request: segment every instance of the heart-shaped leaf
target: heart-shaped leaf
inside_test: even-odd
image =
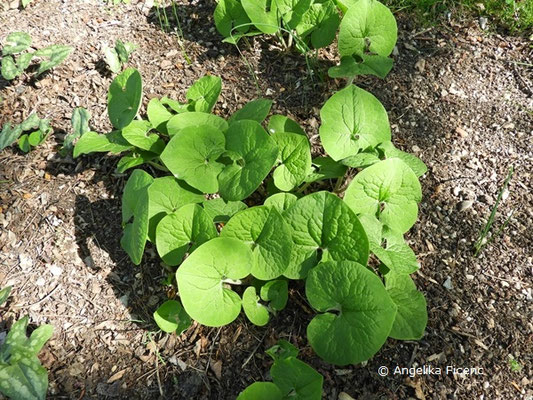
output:
[[[143,120],[135,120],[122,129],[122,135],[127,142],[140,149],[158,154],[162,152],[165,147],[165,143],[161,140],[157,134],[149,133],[152,128],[152,126],[150,122]]]
[[[217,128],[207,125],[201,125],[188,127],[180,130],[172,138],[161,155],[161,159],[165,165],[177,178],[185,180],[189,184],[205,193],[216,193],[218,190],[218,182],[217,177],[223,169],[224,165],[216,161],[225,151],[225,138],[223,133]]]
[[[250,246],[253,252],[253,262],[251,268],[251,272],[254,277],[263,280],[268,280],[276,278],[283,274],[289,264],[291,255],[292,245],[290,239],[290,231],[289,227],[279,212],[274,208],[263,206],[258,206],[241,211],[232,217],[221,232],[221,237],[231,237],[239,239]]]
[[[248,16],[257,29],[266,34],[274,34],[280,29],[277,9],[277,4],[275,0],[241,0],[242,5]]]
[[[17,67],[14,60],[11,56],[3,56],[2,60],[1,69],[1,73],[4,79],[7,80],[12,80],[14,79],[23,72],[20,68]]]
[[[21,52],[25,50],[30,46],[32,41],[31,37],[28,33],[24,32],[13,32],[7,36],[5,40],[5,44],[2,50],[2,56],[13,55]]]
[[[310,271],[306,281],[306,294],[309,302],[313,308],[322,313],[313,318],[307,328],[308,339],[315,352],[325,361],[338,365],[356,364],[371,358],[382,346],[390,333],[396,314],[396,307],[378,276],[362,265],[351,261],[323,262]]]
[[[270,281],[261,287],[260,294],[262,300],[269,302],[273,310],[280,311],[285,308],[288,298],[288,282],[285,280],[273,280],[275,281]]]
[[[273,115],[270,119],[268,125],[268,132],[271,134],[282,132],[290,132],[299,134],[306,135],[305,132],[298,123],[291,119],[285,116],[281,115]]]
[[[307,364],[293,357],[291,357],[277,360],[272,366],[270,371],[273,381],[280,389],[284,398],[303,400],[320,400],[322,396],[323,376]]]
[[[186,94],[186,97],[191,107],[190,111],[209,113],[211,112],[221,92],[222,86],[222,82],[220,77],[212,76],[207,75],[201,78],[194,83],[188,90]]]
[[[309,8],[313,0],[274,0],[277,6],[279,14],[284,22],[284,25],[290,29],[295,29],[300,22],[305,13]]]
[[[229,122],[231,124],[237,121],[244,120],[253,120],[261,123],[265,120],[269,113],[273,103],[272,100],[264,99],[257,99],[249,102],[236,112],[230,117]]]
[[[272,207],[278,210],[278,212],[282,213],[289,208],[298,200],[297,196],[291,193],[277,193],[271,196],[270,196],[265,200],[264,205],[267,206]]]
[[[233,163],[226,166],[219,176],[219,189],[221,197],[227,200],[241,200],[247,197],[254,192],[268,174],[277,159],[278,151],[274,141],[265,131],[258,122],[250,120],[234,121],[226,133],[226,149]]]
[[[233,34],[244,33],[248,31],[250,27],[249,25],[244,25],[250,22],[250,20],[241,4],[239,0],[220,0],[217,5],[214,12],[214,19],[217,30],[223,37],[229,37]]]
[[[394,48],[397,38],[397,25],[394,16],[388,7],[375,0],[360,0],[348,9],[340,25],[338,41],[339,52],[341,56],[350,56],[354,54],[362,55],[368,52],[383,56],[389,56]]]
[[[124,139],[121,131],[114,131],[107,134],[100,134],[91,131],[86,133],[81,137],[80,137],[75,146],[73,152],[73,158],[77,158],[79,155],[92,153],[95,152],[110,152],[114,154],[120,153],[124,151],[130,150],[134,147],[129,142]]]
[[[171,137],[178,133],[179,131],[188,127],[207,125],[218,129],[223,132],[226,132],[228,128],[228,123],[221,117],[211,114],[199,112],[186,112],[173,116],[167,123],[167,129],[168,133]]]
[[[36,73],[36,77],[40,75],[46,71],[58,65],[66,59],[70,54],[73,50],[73,48],[69,46],[59,45],[52,45],[45,48],[39,50],[34,53],[34,56],[43,58]]]
[[[140,107],[142,98],[142,79],[140,74],[135,68],[128,68],[116,77],[111,84],[108,93],[108,110],[109,118],[113,126],[117,129],[121,129],[128,125],[135,117]]]
[[[311,150],[309,142],[306,136],[300,134],[287,132],[281,132],[271,135],[279,150],[279,159],[280,165],[275,169],[273,175],[274,183],[281,191],[290,191],[302,183],[305,179],[311,167]]]
[[[156,244],[158,253],[166,264],[170,266],[176,266],[180,264],[185,254],[191,252],[200,245],[216,237],[218,233],[212,220],[202,207],[196,204],[187,204],[176,211],[163,217],[156,227]]]
[[[275,361],[281,360],[287,358],[293,357],[297,357],[299,353],[299,349],[287,341],[282,339],[278,341],[275,345],[266,350],[265,353],[271,357]]]
[[[333,194],[323,191],[308,195],[300,199],[282,215],[291,227],[292,238],[294,243],[290,266],[283,275],[291,279],[302,279],[306,277],[309,270],[315,266],[321,261],[334,260],[351,260],[366,265],[369,253],[369,243],[363,227],[356,216],[342,200]]]
[[[384,152],[386,158],[398,158],[402,160],[405,164],[409,166],[419,178],[427,172],[427,167],[420,159],[413,155],[409,153],[404,152],[394,147],[391,141],[381,143],[378,147]]]
[[[225,237],[219,237],[205,243],[199,247],[185,260],[176,273],[176,278],[180,295],[184,308],[191,317],[203,325],[216,327],[228,324],[235,320],[240,313],[242,301],[238,294],[225,286],[229,283],[241,279],[249,275],[252,262],[252,253],[248,246],[239,240]]]
[[[154,128],[161,133],[168,134],[167,125],[168,121],[175,115],[168,111],[164,104],[157,98],[152,98],[148,104],[147,109],[147,113],[148,119]]]
[[[296,33],[301,37],[305,37],[310,35],[310,41],[313,47],[317,49],[325,47],[332,43],[335,38],[336,32],[340,22],[340,18],[334,3],[332,0],[324,0],[326,1],[317,2],[311,5],[303,15],[301,21],[296,28]]]
[[[345,56],[341,58],[340,65],[332,67],[328,70],[329,76],[333,78],[350,78],[359,75],[373,75],[384,79],[388,74],[392,68],[393,64],[393,60],[391,58],[378,55],[372,55],[360,54],[362,55],[350,56]]]
[[[283,397],[280,390],[274,383],[270,382],[255,382],[242,391],[237,398],[237,400],[282,400]]]
[[[247,208],[246,204],[240,201],[229,201],[227,202],[221,198],[214,198],[206,201],[202,203],[205,211],[209,216],[213,222],[218,223],[226,223],[232,216],[241,211]]]
[[[370,93],[352,84],[336,93],[325,103],[320,112],[322,123],[319,133],[324,149],[336,161],[356,154],[361,150],[375,146],[385,141],[390,141],[391,135],[388,117],[386,111],[380,102]]]
[[[267,309],[264,305],[259,302],[259,297],[257,295],[255,287],[251,286],[244,291],[243,296],[242,303],[245,314],[251,322],[255,325],[259,326],[263,326],[267,324],[269,320],[269,313]]]
[[[156,323],[161,330],[168,333],[176,332],[178,336],[191,326],[192,320],[185,311],[181,303],[175,300],[167,300],[154,312],[153,316]]]
[[[417,203],[421,201],[422,196],[420,184],[416,175],[404,162],[397,158],[391,158],[375,164],[361,171],[352,181],[346,191],[344,200],[356,214],[368,214],[376,216],[382,223],[393,231],[404,233],[409,230],[416,221],[418,212]]]

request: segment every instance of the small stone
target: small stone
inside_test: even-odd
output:
[[[465,211],[466,210],[472,207],[472,206],[474,202],[471,200],[466,200],[464,201],[463,201],[458,204],[458,208],[459,212]]]
[[[425,68],[426,62],[424,58],[421,58],[416,62],[415,67],[420,73],[424,72]]]
[[[35,282],[36,285],[41,287],[45,285],[46,282],[44,278],[43,277],[39,277]]]
[[[466,279],[468,280],[472,280],[476,277],[475,276],[470,274],[466,274]]]
[[[61,275],[63,271],[62,268],[61,268],[54,264],[53,264],[49,266],[49,269],[51,273],[53,276],[57,276]]]
[[[487,381],[486,380],[483,384],[483,388],[486,389],[488,389],[490,387],[490,383]]]
[[[487,28],[487,23],[488,21],[486,17],[480,17],[479,19],[479,23],[480,27],[482,30],[486,30]]]
[[[447,278],[443,284],[443,288],[444,287],[449,290],[451,290],[453,287],[452,282],[450,277],[447,277]]]
[[[33,266],[33,262],[31,258],[31,257],[26,254],[20,254],[19,257],[19,265],[23,271],[25,271],[29,269]]]
[[[172,67],[172,62],[166,59],[161,62],[160,67],[162,69],[168,69]]]

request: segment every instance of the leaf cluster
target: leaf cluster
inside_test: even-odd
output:
[[[212,112],[223,86],[219,77],[202,77],[188,89],[185,104],[166,98],[149,100],[146,120],[135,118],[142,100],[142,79],[136,69],[127,69],[112,82],[108,96],[109,116],[115,130],[107,134],[86,132],[75,145],[74,156],[98,151],[118,153],[127,152],[117,164],[120,171],[147,164],[167,174],[156,176],[136,167],[126,184],[122,199],[122,222],[124,229],[121,245],[135,264],[141,263],[146,243],[151,242],[166,265],[173,268],[181,302],[174,300],[164,303],[154,316],[163,331],[180,333],[189,326],[191,318],[206,326],[221,326],[233,322],[242,311],[252,323],[262,326],[286,306],[290,280],[304,279],[307,299],[317,313],[307,328],[308,339],[315,352],[326,361],[340,365],[363,362],[377,352],[388,338],[417,339],[423,335],[427,319],[424,295],[418,291],[409,275],[419,269],[416,257],[403,236],[416,221],[421,194],[419,178],[427,169],[419,159],[395,148],[392,143],[386,110],[373,95],[351,84],[329,98],[321,110],[320,140],[329,156],[312,160],[309,142],[304,130],[287,116],[275,115],[267,120],[273,102],[265,99],[251,101],[226,120]],[[347,172],[356,174],[347,189],[343,200],[333,193],[322,191],[303,195],[310,183],[344,176]],[[263,204],[249,207],[244,201],[260,187],[267,188],[268,195]],[[371,253],[381,264],[378,272],[367,265]]]
[[[33,113],[20,124],[13,126],[9,123],[4,124],[0,133],[0,151],[16,142],[18,139],[18,145],[21,151],[27,153],[33,148],[43,143],[53,130],[51,128],[47,119],[41,119],[34,113]]]
[[[217,29],[224,38],[224,42],[235,44],[243,37],[265,34],[275,35],[284,47],[289,48],[294,44],[297,50],[307,54],[310,50],[326,47],[335,41],[338,33],[338,47],[341,58],[340,65],[330,68],[329,75],[334,78],[352,78],[358,75],[369,74],[384,78],[392,68],[392,60],[389,56],[394,48],[397,38],[397,26],[394,16],[388,8],[376,0],[220,0],[214,12],[214,18]]]
[[[2,52],[1,74],[5,80],[12,80],[21,75],[30,65],[34,57],[39,60],[36,76],[38,76],[50,69],[55,67],[64,61],[69,55],[72,52],[73,48],[69,46],[59,45],[51,45],[36,51],[29,51],[32,39],[30,35],[24,32],[14,32],[7,36]]]
[[[117,73],[121,71],[122,67],[129,61],[130,56],[139,46],[129,42],[124,43],[119,39],[117,39],[114,47],[110,48],[105,45],[104,50],[105,61],[109,68],[113,73]]]

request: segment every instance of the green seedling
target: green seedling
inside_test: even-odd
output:
[[[175,332],[178,336],[191,326],[192,321],[179,302],[175,300],[167,300],[155,311],[153,316],[156,323],[161,330],[167,333]]]
[[[60,149],[60,153],[63,157],[71,153],[74,147],[74,142],[86,133],[90,131],[89,124],[89,120],[91,119],[91,115],[88,110],[82,107],[74,108],[71,119],[72,128],[72,132],[66,135],[64,139],[62,148]]]
[[[12,80],[21,75],[30,65],[34,58],[39,59],[38,68],[36,74],[38,76],[62,63],[72,52],[73,48],[69,46],[57,45],[52,45],[36,51],[29,51],[32,40],[30,35],[24,32],[15,32],[8,35],[5,41],[5,44],[2,50],[2,56],[1,73],[4,79],[8,80]]]
[[[119,39],[117,39],[114,48],[104,47],[104,51],[105,61],[109,68],[114,74],[120,72],[123,66],[128,63],[130,55],[139,47],[131,42],[124,43]]]
[[[9,123],[4,124],[0,133],[0,151],[18,141],[18,145],[21,151],[27,153],[33,148],[43,143],[53,130],[51,128],[47,119],[41,119],[34,113],[20,124],[13,126]],[[23,133],[30,131],[32,133]]]

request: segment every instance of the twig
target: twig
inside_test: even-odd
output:
[[[39,300],[38,301],[28,305],[14,305],[13,308],[15,309],[19,309],[28,308],[41,303],[51,296],[59,287],[61,285],[58,283],[49,293]]]
[[[253,350],[252,352],[247,358],[244,362],[241,368],[244,369],[244,368],[252,358],[257,351],[258,349],[261,345],[265,337],[267,332],[266,331],[263,335],[263,336],[258,344]]]

